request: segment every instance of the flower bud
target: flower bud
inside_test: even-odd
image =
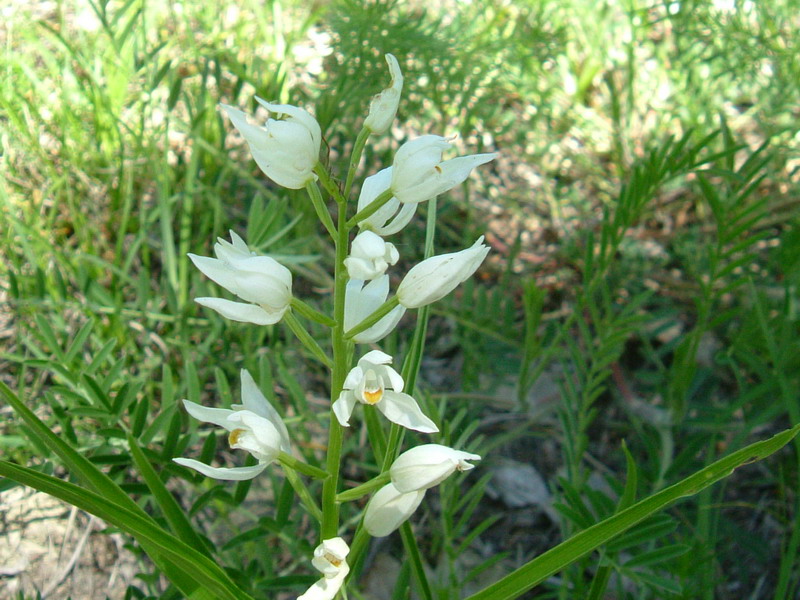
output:
[[[399,255],[394,245],[386,242],[378,235],[370,231],[363,231],[356,236],[352,243],[350,256],[343,261],[351,279],[362,280],[372,280],[383,275],[388,267],[397,263]]]
[[[395,117],[399,103],[403,85],[403,77],[397,59],[391,54],[385,54],[386,61],[387,61],[392,79],[389,87],[385,89],[379,94],[373,97],[371,102],[368,116],[365,121],[364,126],[370,129],[371,133],[381,134],[387,131]]]
[[[418,507],[425,495],[425,489],[402,494],[391,482],[378,491],[370,500],[366,507],[364,517],[364,526],[368,533],[374,537],[383,537],[387,536],[398,528],[411,516]]]
[[[442,161],[442,152],[452,146],[445,138],[435,135],[425,135],[405,143],[397,152],[393,161],[391,187],[395,197],[402,203],[419,203],[430,199],[451,189],[465,180],[474,168],[492,160],[496,157],[495,153],[472,155]]]
[[[483,235],[470,248],[457,252],[440,255],[429,258],[414,266],[407,274],[398,287],[396,294],[401,305],[407,308],[417,308],[439,300],[451,292],[461,283],[472,275],[484,260],[489,251],[489,247],[483,244]]]
[[[467,460],[481,460],[479,455],[456,450],[439,444],[428,444],[412,448],[399,456],[394,462],[390,468],[391,481],[398,491],[405,493],[428,489],[439,484],[456,471],[466,471],[475,467]]]
[[[231,106],[221,105],[248,144],[254,159],[263,173],[278,184],[289,189],[299,189],[317,178],[313,171],[319,159],[321,140],[321,132],[319,124],[307,111],[296,106],[271,104],[256,98],[259,103],[272,112],[287,115],[285,120],[268,119],[263,127],[249,124],[245,113]]]

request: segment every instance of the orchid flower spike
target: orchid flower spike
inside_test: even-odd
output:
[[[312,565],[323,574],[322,578],[312,585],[303,595],[299,596],[297,600],[333,600],[340,589],[350,569],[345,559],[350,549],[344,540],[340,537],[334,537],[323,541],[315,550]]]
[[[439,484],[456,471],[462,472],[473,469],[474,465],[466,461],[473,460],[481,460],[479,455],[456,450],[439,444],[427,444],[412,448],[401,454],[390,467],[391,481],[398,491],[405,493],[422,490],[426,490]]]
[[[205,407],[187,400],[183,400],[184,406],[190,415],[202,422],[211,423],[222,427],[229,432],[228,440],[231,448],[248,450],[258,461],[258,465],[232,468],[212,467],[193,459],[183,458],[173,459],[176,463],[193,469],[209,477],[222,480],[246,480],[254,478],[270,464],[276,460],[280,452],[290,453],[291,449],[287,428],[277,412],[266,399],[247,370],[243,369],[241,373],[241,405],[233,405],[231,410]]]
[[[347,284],[345,292],[345,303],[344,326],[345,331],[351,330],[372,314],[385,302],[389,292],[389,276],[385,274],[365,284],[362,280],[351,279]],[[374,343],[384,338],[396,327],[406,310],[404,306],[397,306],[376,324],[353,337],[354,341],[358,343]]]
[[[243,239],[231,231],[231,243],[219,237],[214,249],[217,259],[189,254],[188,256],[199,270],[213,281],[248,303],[243,303],[217,298],[204,297],[194,298],[196,302],[214,310],[225,317],[237,321],[265,325],[277,323],[283,316],[291,301],[292,276],[290,271],[272,258],[251,253]]]
[[[259,103],[270,111],[288,116],[285,120],[268,119],[264,126],[250,125],[245,113],[231,106],[222,105],[234,125],[246,140],[256,163],[264,174],[281,186],[291,189],[299,189],[317,178],[312,169],[318,164],[321,141],[321,129],[314,117],[302,108],[289,105],[272,104],[256,98]]]
[[[445,137],[434,135],[425,135],[405,143],[397,152],[394,158],[391,185],[394,196],[402,203],[418,203],[432,198],[451,189],[466,180],[473,169],[494,159],[497,155],[492,153],[464,156],[442,161],[442,153],[452,146]]]
[[[392,197],[389,201],[369,217],[358,223],[360,229],[372,231],[381,236],[386,236],[398,232],[408,224],[416,211],[417,203],[409,203],[401,204],[397,197]],[[380,195],[390,188],[392,177],[392,167],[388,167],[364,179],[359,196],[357,207],[358,213],[364,209]]]
[[[373,280],[383,275],[388,267],[397,263],[399,259],[399,254],[394,245],[386,242],[378,235],[370,231],[361,231],[352,242],[350,256],[343,261],[351,279],[362,280]]]
[[[372,133],[383,134],[388,130],[395,117],[398,108],[404,80],[397,59],[391,54],[386,54],[385,57],[389,67],[391,78],[390,86],[374,97],[371,102],[368,116],[364,124]]]
[[[412,268],[401,282],[397,290],[396,294],[401,305],[407,308],[417,308],[439,300],[451,292],[461,283],[471,276],[481,264],[488,253],[490,248],[483,243],[483,235],[469,248],[458,252],[439,255],[426,259]]]
[[[436,424],[423,414],[417,403],[410,395],[402,393],[404,382],[400,374],[388,365],[392,362],[392,357],[378,350],[373,350],[364,355],[346,377],[341,394],[331,407],[340,424],[345,427],[349,426],[349,419],[357,402],[375,406],[392,422],[407,428],[425,433],[438,432]]]
[[[418,507],[425,495],[425,489],[405,493],[398,490],[393,484],[389,483],[383,487],[371,498],[366,507],[364,515],[364,526],[368,533],[374,537],[383,537],[387,536],[398,528],[411,516]]]

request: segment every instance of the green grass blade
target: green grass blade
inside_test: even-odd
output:
[[[37,441],[45,445],[58,456],[71,472],[93,491],[104,496],[109,500],[129,509],[145,514],[127,494],[112,480],[90,461],[72,448],[58,436],[29,409],[5,383],[0,382],[0,393],[27,425],[32,435],[36,436]]]
[[[188,578],[193,578],[199,585],[191,598],[218,598],[222,600],[246,600],[251,597],[236,586],[223,570],[210,559],[165,531],[143,516],[100,495],[75,485],[12,463],[0,460],[0,475],[11,479],[60,499],[108,522],[136,538],[144,546],[156,550],[160,556],[168,558]]]
[[[137,468],[174,533],[189,546],[207,555],[209,554],[204,542],[194,529],[187,516],[164,484],[132,436],[128,433],[128,443]]]
[[[155,526],[155,522],[112,480],[90,461],[72,448],[48,428],[18,397],[8,386],[0,381],[0,393],[28,426],[24,429],[37,446],[44,446],[56,454],[74,475],[78,477],[85,485],[108,500],[148,520]],[[185,593],[190,597],[195,598],[198,592],[202,593],[202,589],[190,572],[188,576],[175,565],[161,557],[154,547],[142,541],[142,546],[162,571]]]
[[[679,499],[693,495],[728,476],[738,467],[763,459],[777,451],[793,439],[800,431],[800,424],[776,435],[769,439],[752,444],[714,463],[679,482],[588,528],[529,562],[494,584],[471,596],[467,600],[510,600],[518,597],[578,559],[586,555],[651,515],[660,511]]]

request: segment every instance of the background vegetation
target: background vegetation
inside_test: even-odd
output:
[[[127,453],[126,434],[133,434],[236,580],[262,597],[315,579],[302,575],[315,533],[292,507],[292,492],[276,474],[233,486],[192,475],[169,460],[191,452],[221,459],[225,444],[192,424],[177,406],[181,398],[220,406],[237,400],[237,370],[246,366],[303,437],[297,441],[308,461],[320,461],[319,428],[306,406],[324,406],[326,374],[311,366],[287,330],[228,323],[191,302],[212,286],[188,264],[186,252],[208,255],[214,239],[233,228],[260,250],[282,258],[294,270],[298,293],[327,302],[331,253],[306,198],[274,186],[261,175],[217,107],[222,102],[255,111],[254,95],[308,107],[322,123],[328,162],[339,171],[372,96],[386,84],[385,51],[398,57],[407,79],[397,129],[367,152],[363,173],[375,172],[410,132],[453,135],[464,152],[500,151],[498,160],[439,203],[438,251],[460,248],[485,232],[493,251],[477,279],[434,309],[418,392],[435,414],[448,416],[442,441],[486,455],[475,477],[447,483],[415,517],[436,598],[461,598],[614,511],[626,475],[625,444],[638,467],[638,496],[648,495],[757,438],[800,422],[798,336],[800,123],[800,4],[795,0],[763,2],[530,0],[425,3],[364,0],[171,2],[70,0],[36,3],[11,0],[3,10],[0,101],[2,243],[0,247],[0,376],[63,438],[116,477],[148,509],[158,514]],[[531,598],[792,598],[799,594],[798,443],[776,457],[747,469],[643,525],[538,588]],[[0,454],[60,474],[47,449],[31,447],[11,408],[0,406]],[[394,241],[409,266],[423,255],[423,218]],[[128,590],[131,597],[169,597],[162,580],[145,574]],[[403,356],[414,323],[409,317],[385,347]],[[399,566],[393,598],[405,598],[409,571]],[[353,438],[348,459],[371,464]],[[530,481],[533,466],[543,485],[510,487],[507,481]],[[371,556],[392,556],[392,537]]]

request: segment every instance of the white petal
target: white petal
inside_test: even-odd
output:
[[[407,493],[401,493],[390,483],[378,491],[370,500],[365,510],[364,521],[365,529],[374,537],[383,537],[389,535],[407,520],[419,506],[425,494],[424,490]]]
[[[220,237],[214,247],[216,257],[224,262],[230,262],[231,260],[247,258],[253,255],[242,238],[236,234],[233,230],[228,230],[233,242],[230,242]]]
[[[409,308],[417,308],[435,302],[450,293],[462,282],[472,275],[482,263],[489,251],[489,247],[483,244],[483,235],[470,248],[457,252],[439,255],[426,259],[412,268],[403,279],[397,289],[397,296],[401,304]]]
[[[408,224],[415,214],[418,204],[416,203],[405,203],[389,223],[382,227],[376,228],[376,233],[383,236],[387,236],[398,232]],[[399,204],[399,200],[393,199],[396,204]]]
[[[249,323],[260,325],[271,325],[280,321],[286,311],[286,308],[276,311],[269,312],[256,304],[242,303],[219,298],[207,297],[194,298],[198,304],[212,309],[224,317],[234,321]]]
[[[342,427],[349,427],[349,420],[356,403],[356,400],[352,392],[348,390],[343,390],[339,397],[332,405],[332,409]]]
[[[265,463],[252,466],[231,468],[213,467],[192,459],[184,458],[174,458],[174,462],[186,467],[193,469],[211,478],[222,480],[232,480],[236,481],[252,479],[262,472],[268,465]]]
[[[339,591],[350,569],[340,571],[340,573],[334,577],[330,578],[322,578],[316,582],[303,594],[296,600],[333,600]]]
[[[231,447],[240,447],[255,454],[260,461],[270,463],[277,459],[278,452],[288,447],[288,434],[284,439],[277,427],[269,420],[247,410],[241,410],[232,415],[230,420],[234,422],[238,420],[243,424],[242,429],[251,431],[256,441],[257,447],[249,447],[245,445]]]
[[[317,547],[314,552],[314,557],[311,564],[327,578],[330,578],[340,574],[343,570],[349,571],[349,567],[345,560],[350,551],[349,547],[341,536],[324,540]],[[334,562],[330,562],[332,558]]]
[[[236,428],[236,423],[229,420],[235,411],[228,409],[214,408],[206,407],[184,399],[183,403],[188,413],[196,419],[202,422],[214,424],[230,431]]]
[[[375,405],[390,421],[407,428],[425,433],[430,433],[439,432],[438,428],[433,421],[423,414],[417,403],[409,394],[399,393],[389,390],[385,390],[381,401]]]
[[[353,337],[353,340],[358,343],[373,343],[381,340],[394,330],[407,309],[403,306],[399,306],[394,309],[385,317],[373,326]]]
[[[233,268],[223,261],[213,258],[195,255],[190,253],[188,256],[199,270],[210,279],[227,290],[239,296],[239,288]]]
[[[396,370],[391,367],[387,365],[383,370],[383,374],[388,378],[390,383],[389,387],[398,393],[403,391],[404,387],[404,381],[402,377]]]
[[[287,428],[283,420],[277,411],[270,403],[261,391],[250,374],[246,369],[242,369],[240,373],[241,381],[241,390],[242,404],[244,408],[268,420],[274,426],[281,438],[281,450],[288,453],[291,452],[290,440]]]
[[[481,460],[479,455],[456,450],[439,444],[427,444],[412,448],[402,454],[395,460],[390,469],[392,480],[397,489],[406,492],[421,489],[427,489],[439,484],[457,470],[462,471],[470,470],[475,467],[467,460]]]
[[[392,176],[392,167],[388,167],[365,179],[362,186],[358,201],[357,211],[361,211],[365,208],[381,194],[390,188]],[[392,198],[383,206],[371,216],[364,220],[359,222],[359,227],[363,229],[367,229],[371,228],[377,231],[397,212],[401,202],[395,198]]]
[[[392,78],[390,86],[374,97],[371,102],[368,116],[365,121],[364,126],[369,128],[373,133],[380,134],[385,133],[389,128],[396,114],[403,86],[403,76],[396,58],[390,54],[385,54]]]
[[[271,104],[256,96],[257,102],[269,110],[276,113],[288,115],[290,119],[303,125],[309,132],[315,144],[319,146],[321,142],[321,130],[319,125],[315,118],[308,112],[302,108],[290,105]]]
[[[373,365],[386,365],[391,364],[393,360],[391,356],[379,350],[373,350],[366,353],[358,362],[362,369],[366,367],[361,362],[371,363]]]
[[[385,269],[377,269],[371,260],[350,256],[344,260],[345,267],[351,280],[371,280],[384,274]]]

